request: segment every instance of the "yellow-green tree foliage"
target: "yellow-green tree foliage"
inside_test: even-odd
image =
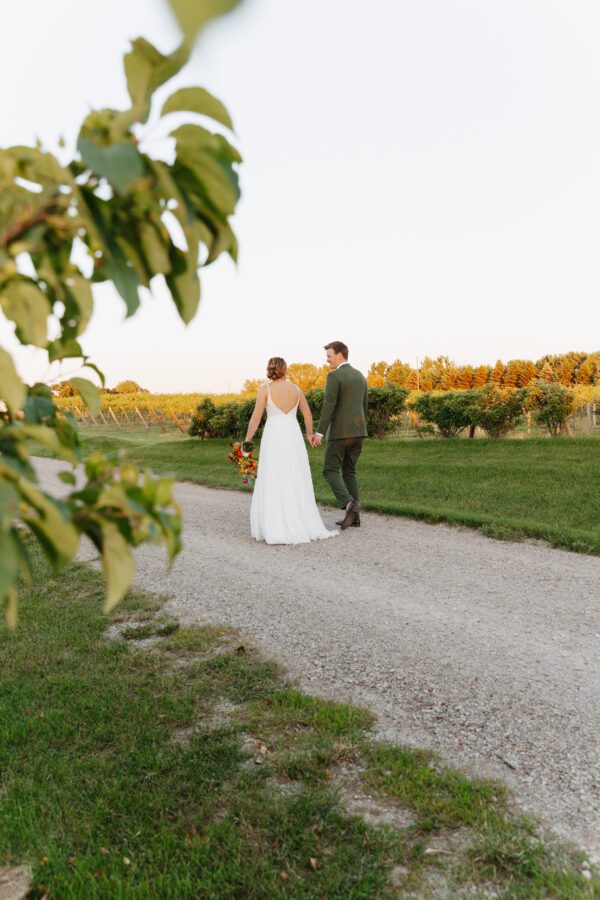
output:
[[[473,366],[468,365],[458,367],[456,374],[455,383],[456,388],[461,389],[469,389],[473,387],[474,375],[474,371]]]
[[[537,376],[537,370],[534,363],[529,360],[523,360],[520,372],[520,387],[527,387]]]
[[[546,383],[550,383],[555,381],[555,376],[554,371],[550,362],[546,361],[541,368],[538,375],[539,380]]]
[[[435,358],[424,357],[418,368],[398,359],[389,365],[386,361],[372,362],[367,375],[367,383],[372,386],[381,386],[388,382],[415,391],[446,391],[460,389],[481,388],[488,384],[515,389],[527,387],[533,380],[540,377],[547,382],[558,382],[570,387],[578,385],[595,385],[600,379],[600,351],[591,353],[571,352],[560,355],[546,355],[539,360],[513,359],[505,363],[498,359],[494,366],[486,365],[473,366],[469,364],[458,366],[447,356],[441,355]],[[305,390],[324,385],[329,368],[325,365],[320,369],[311,364],[295,364],[289,366],[289,376]],[[258,380],[247,380],[241,393],[254,395],[262,382]]]
[[[519,385],[520,360],[511,360],[506,365],[502,383],[503,386],[515,388]]]
[[[492,379],[491,378],[492,369],[490,366],[480,365],[474,369],[473,386],[475,388],[481,388]]]
[[[253,395],[257,394],[262,384],[266,382],[260,379],[247,379],[244,383],[241,391],[242,395]]]
[[[386,380],[400,387],[404,387],[407,386],[412,370],[410,364],[402,362],[400,359],[396,359],[387,369]]]
[[[367,383],[370,386],[384,386],[386,379],[386,375],[389,367],[387,363],[383,361],[372,363],[366,377]]]
[[[324,387],[330,368],[326,365],[319,367],[309,363],[293,363],[288,366],[288,378],[293,382],[298,385],[303,392],[309,391],[314,388]]]
[[[77,391],[73,385],[68,381],[63,381],[50,386],[51,391],[59,398],[70,397],[75,397],[79,396]]]
[[[112,389],[113,393],[120,394],[143,393],[149,393],[146,389],[142,388],[137,382],[130,380],[124,380],[120,382]]]
[[[497,361],[492,371],[491,378],[491,382],[496,385],[500,385],[503,384],[504,375],[505,371],[505,365],[501,360],[497,360]]]

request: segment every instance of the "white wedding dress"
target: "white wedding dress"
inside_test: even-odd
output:
[[[297,544],[336,536],[339,532],[326,529],[317,508],[306,446],[297,418],[299,395],[295,407],[286,414],[272,401],[269,386],[267,392],[267,418],[260,446],[258,473],[251,504],[251,534],[257,540],[272,544]]]

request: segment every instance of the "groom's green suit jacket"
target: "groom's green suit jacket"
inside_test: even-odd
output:
[[[326,436],[329,441],[343,438],[367,436],[367,420],[368,400],[367,383],[362,373],[348,364],[344,364],[328,373],[321,416],[316,431]]]

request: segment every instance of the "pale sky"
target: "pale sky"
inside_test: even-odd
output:
[[[226,103],[236,126],[237,144],[245,159],[240,173],[243,195],[234,224],[241,246],[238,268],[225,258],[203,272],[203,301],[193,324],[183,327],[168,296],[145,297],[140,313],[124,322],[124,305],[110,286],[95,287],[97,311],[82,344],[106,373],[109,386],[129,376],[153,391],[237,391],[245,378],[262,376],[269,356],[322,364],[324,343],[341,339],[350,346],[352,362],[365,371],[373,360],[448,355],[461,365],[600,348],[600,6],[591,0],[418,0],[247,0],[236,13],[209,28],[185,70],[156,96],[161,100],[177,86],[202,84]],[[121,60],[130,39],[141,34],[167,53],[176,45],[178,34],[162,0],[52,0],[24,0],[14,5],[0,35],[0,82],[3,86],[0,146],[32,142],[37,134],[51,150],[62,133],[72,147],[81,121],[90,107],[126,107],[127,98]],[[19,369],[29,381],[46,375],[39,353],[19,352]],[[13,348],[5,321],[0,323],[1,339]]]

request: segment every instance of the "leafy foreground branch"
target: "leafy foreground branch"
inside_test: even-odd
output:
[[[144,38],[137,38],[123,60],[131,107],[125,110],[105,109],[91,111],[80,127],[74,158],[65,164],[41,147],[16,146],[0,150],[0,308],[21,344],[45,350],[49,363],[66,360],[96,372],[104,385],[103,374],[84,353],[80,342],[95,308],[91,284],[110,281],[122,297],[129,317],[138,310],[141,288],[149,289],[161,282],[185,324],[195,316],[200,297],[199,269],[226,253],[236,260],[237,243],[229,222],[240,195],[236,168],[242,158],[225,136],[187,122],[168,132],[174,146],[173,162],[151,157],[142,147],[155,91],[178,73],[188,61],[196,33],[212,18],[234,7],[240,0],[170,0],[183,32],[182,44],[165,56]],[[10,626],[17,624],[16,580],[30,571],[24,533],[32,532],[56,570],[74,559],[81,534],[87,535],[100,551],[107,580],[107,610],[120,600],[130,583],[134,567],[131,547],[144,541],[166,543],[170,559],[180,550],[180,518],[168,480],[98,455],[86,461],[87,484],[61,501],[39,487],[29,456],[34,439],[69,464],[82,459],[75,419],[55,405],[52,391],[44,384],[28,386],[21,381],[10,353],[0,346],[0,605],[4,605]],[[181,87],[162,104],[160,119],[169,123],[172,113],[198,114],[231,131],[233,122],[223,104],[202,87]],[[85,377],[70,378],[70,382],[92,412],[99,409],[99,389]],[[65,472],[62,480],[73,483],[72,474]]]
[[[57,579],[35,555],[35,584],[22,594],[23,629],[0,633],[0,770],[4,773],[0,823],[0,848],[5,866],[32,865],[32,897],[90,898],[304,897],[465,896],[599,898],[600,882],[580,853],[541,835],[533,823],[512,813],[502,785],[473,780],[441,766],[432,754],[371,741],[371,716],[364,710],[307,696],[290,684],[274,664],[261,659],[232,632],[208,627],[183,628],[159,612],[160,602],[150,596],[130,595],[110,621],[100,613],[101,578],[85,566],[73,566]]]

